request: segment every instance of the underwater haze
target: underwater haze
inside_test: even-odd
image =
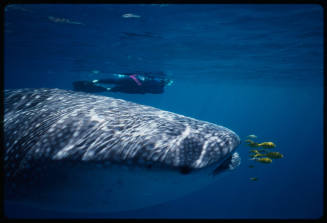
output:
[[[161,94],[131,94],[110,92],[98,94],[122,99],[154,107],[227,127],[240,136],[241,142],[237,149],[242,161],[239,167],[218,177],[213,183],[192,193],[164,203],[139,209],[116,212],[83,213],[43,210],[21,204],[5,203],[5,215],[9,218],[220,218],[318,219],[323,216],[323,24],[323,7],[315,4],[128,4],[11,4],[4,8],[4,89],[29,88],[57,88],[71,90],[73,81],[100,79],[112,73],[145,72],[163,72],[175,82]],[[270,150],[284,154],[282,159],[273,159],[271,163],[261,163],[251,159],[249,151],[253,149],[244,142],[250,134],[256,135],[253,141],[275,143],[277,147]]]

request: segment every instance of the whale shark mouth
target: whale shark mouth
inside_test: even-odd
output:
[[[236,152],[235,152],[231,154],[218,162],[211,165],[212,171],[211,169],[210,175],[215,176],[226,171],[233,170],[237,168],[241,163],[241,159],[240,155]],[[195,170],[188,166],[182,166],[180,167],[179,168],[179,172],[182,174],[189,174],[193,172]]]

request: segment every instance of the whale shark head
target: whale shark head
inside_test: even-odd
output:
[[[5,115],[4,122],[5,144],[6,200],[51,209],[73,211],[118,211],[138,208],[167,201],[195,190],[213,181],[222,171],[235,168],[241,161],[235,149],[241,142],[236,133],[224,127],[155,108],[113,98],[56,89],[21,89],[5,91]]]

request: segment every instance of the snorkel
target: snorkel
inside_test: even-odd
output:
[[[165,79],[165,83],[167,86],[171,86],[172,85],[174,81],[170,79]]]

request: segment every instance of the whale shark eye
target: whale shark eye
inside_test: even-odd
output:
[[[180,173],[183,174],[189,174],[191,172],[191,168],[187,166],[181,166],[179,169]]]

